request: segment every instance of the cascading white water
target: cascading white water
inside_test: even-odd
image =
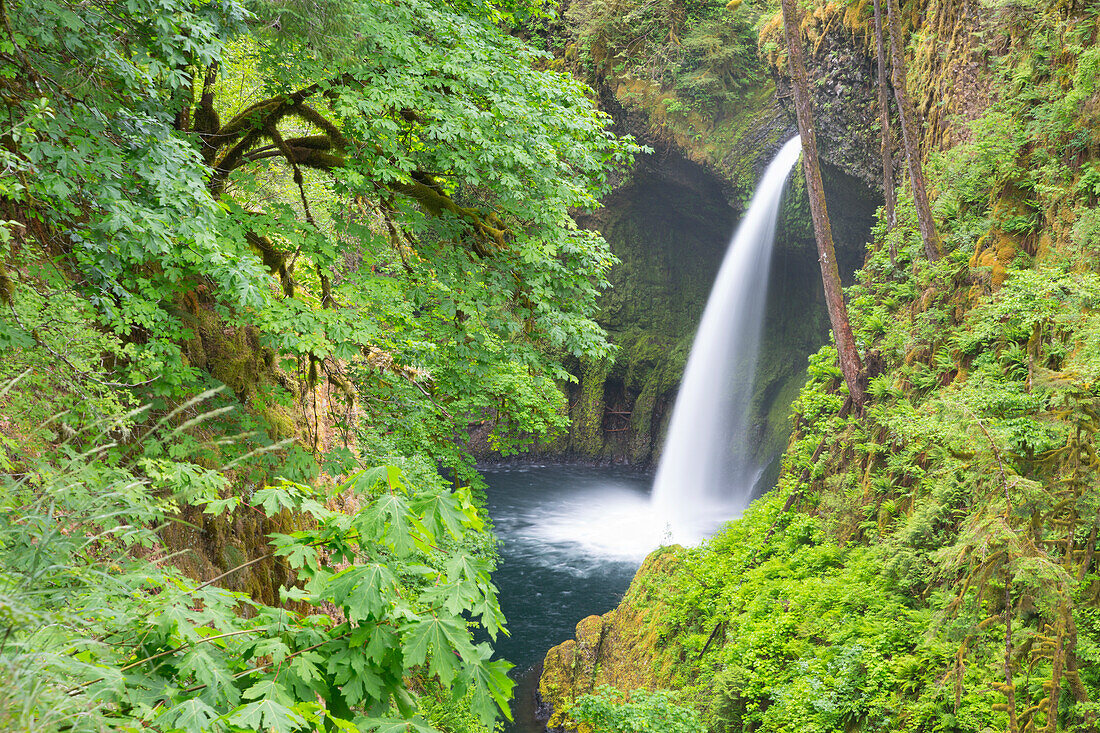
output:
[[[729,246],[699,326],[675,404],[653,489],[653,504],[675,541],[694,543],[711,532],[723,521],[739,515],[747,505],[762,468],[754,463],[746,437],[777,217],[786,181],[801,152],[799,136],[787,142],[767,168]]]

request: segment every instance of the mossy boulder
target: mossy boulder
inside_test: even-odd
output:
[[[545,658],[538,690],[544,711],[549,715],[547,727],[560,729],[573,727],[567,713],[578,697],[605,685],[624,690],[639,689],[661,689],[669,686],[675,672],[674,661],[661,653],[660,633],[666,626],[670,603],[665,596],[678,573],[683,571],[683,547],[669,546],[651,553],[642,564],[618,607],[602,616],[590,616],[577,623],[575,638],[551,648]]]

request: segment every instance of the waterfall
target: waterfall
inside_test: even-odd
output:
[[[653,490],[653,505],[676,541],[694,542],[713,531],[722,521],[740,515],[748,503],[762,467],[755,463],[747,437],[751,402],[777,217],[786,181],[800,154],[800,140],[797,136],[784,145],[764,173],[746,213],[733,236],[707,304],[691,350],[672,415]]]

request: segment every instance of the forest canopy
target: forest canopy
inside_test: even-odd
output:
[[[538,12],[538,5],[406,1],[243,5],[232,3],[20,3],[5,10],[5,104],[9,125],[4,153],[6,299],[18,304],[29,285],[22,266],[47,254],[58,276],[92,307],[96,318],[124,344],[111,379],[120,383],[147,383],[154,394],[170,397],[207,380],[202,370],[181,356],[181,343],[195,336],[198,311],[214,309],[230,326],[254,329],[262,348],[310,376],[341,379],[333,362],[381,348],[425,391],[444,401],[434,412],[464,417],[485,408],[485,386],[539,416],[523,427],[536,434],[552,428],[554,410],[512,383],[566,376],[545,355],[553,351],[600,354],[609,348],[591,318],[612,257],[600,238],[573,225],[571,207],[594,207],[613,167],[628,161],[634,145],[614,138],[577,83],[539,67],[539,55],[502,30],[511,17]],[[13,344],[38,331],[29,311],[22,327],[6,322],[4,338]],[[502,424],[517,411],[504,404]]]

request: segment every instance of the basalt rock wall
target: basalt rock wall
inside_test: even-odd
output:
[[[612,288],[605,293],[599,319],[619,349],[614,362],[572,364],[578,383],[569,387],[572,424],[569,435],[550,450],[573,458],[644,465],[655,463],[693,337],[712,285],[741,212],[731,200],[734,188],[707,168],[688,159],[673,147],[642,160],[630,181],[615,192],[600,211],[581,220],[583,224],[601,230],[622,262],[611,271]],[[774,250],[754,405],[753,440],[758,444],[757,457],[766,463],[787,440],[787,409],[802,379],[807,356],[828,339],[828,324],[801,176],[797,171],[789,183]],[[829,203],[834,213],[834,232],[842,271],[849,275],[861,264],[875,198],[857,178],[831,166],[828,170]]]

